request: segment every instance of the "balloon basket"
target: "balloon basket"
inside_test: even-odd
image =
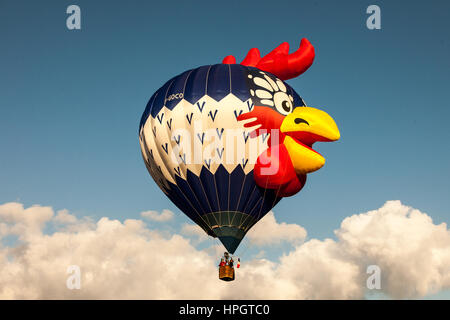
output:
[[[219,269],[219,279],[225,281],[232,281],[235,279],[235,275],[234,268],[227,265],[223,266],[220,266]]]

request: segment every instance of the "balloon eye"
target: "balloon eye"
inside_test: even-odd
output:
[[[284,115],[286,115],[292,112],[292,103],[289,99],[288,95],[286,93],[282,92],[275,92],[273,100],[276,108],[278,112]]]

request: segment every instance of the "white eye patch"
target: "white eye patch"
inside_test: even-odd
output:
[[[258,98],[262,104],[273,107],[281,114],[286,115],[292,112],[293,108],[293,97],[287,94],[287,88],[285,84],[279,79],[273,79],[268,75],[261,71],[253,75],[249,75],[249,78],[253,84],[253,88],[249,90],[251,94],[254,98]]]
[[[266,80],[262,78],[256,77],[255,79],[254,77],[254,82],[256,85],[261,87],[271,92],[273,92],[274,91],[272,86]]]
[[[278,91],[280,92],[275,93],[273,100],[276,108],[278,112],[284,115],[291,113],[293,109],[293,105],[288,96],[285,92],[284,92]]]

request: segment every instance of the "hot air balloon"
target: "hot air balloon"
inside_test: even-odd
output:
[[[289,45],[284,43],[262,58],[256,48],[251,49],[242,63],[238,64],[233,56],[227,56],[221,64],[207,65],[186,71],[168,81],[152,95],[142,116],[139,129],[139,141],[144,161],[149,173],[161,189],[173,203],[209,235],[220,240],[228,252],[234,253],[247,232],[284,197],[298,193],[305,183],[307,173],[317,170],[325,163],[324,158],[311,147],[315,141],[333,141],[339,139],[339,132],[332,118],[323,111],[306,106],[304,101],[284,80],[296,77],[308,69],[314,59],[314,49],[308,40],[302,39],[299,49],[289,55]]]

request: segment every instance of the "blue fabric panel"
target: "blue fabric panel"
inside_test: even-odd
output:
[[[237,211],[247,213],[245,210],[252,195],[256,186],[253,175],[253,171],[248,174],[247,174],[245,179],[243,182],[242,192],[241,195],[237,209]]]
[[[217,101],[219,101],[223,98],[230,93],[230,65],[226,64],[217,64],[212,66],[211,67],[207,79],[207,95],[211,97]]]
[[[171,85],[167,94],[166,100],[165,104],[168,109],[171,110],[183,99],[185,85],[188,77],[192,70],[189,70],[174,78],[173,79],[172,85]]]
[[[261,196],[261,200],[249,213],[250,215],[258,218],[258,220],[262,218],[266,213],[272,209],[277,202],[277,199],[275,191],[273,190],[268,189],[264,191],[264,189],[260,188],[259,189],[259,193]]]
[[[195,208],[198,214],[201,215],[209,211],[208,210],[202,206],[203,205],[199,202],[197,194],[195,194],[194,190],[189,186],[188,182],[179,176],[175,174],[176,186],[185,196]]]
[[[169,183],[171,189],[169,190],[168,195],[169,199],[181,210],[190,218],[195,221],[198,220],[199,215],[192,206],[187,200],[186,198],[176,185]]]
[[[217,192],[217,193],[219,200],[219,210],[222,211],[228,211],[229,209],[229,195],[231,186],[230,181],[230,175],[224,167],[223,165],[220,165],[216,171],[214,175]]]
[[[291,88],[285,81],[284,83],[287,87],[289,93],[293,96],[294,102],[294,108],[297,107],[301,106],[305,106],[303,99],[298,95],[296,91]]]
[[[188,101],[192,104],[194,104],[201,98],[206,94],[206,80],[208,72],[211,66],[203,66],[196,69],[192,70],[187,79],[184,94],[184,99]]]
[[[163,107],[165,102],[166,95],[173,81],[173,79],[171,79],[164,84],[164,86],[159,89],[155,98],[155,100],[151,109],[150,114],[152,115],[153,119]]]
[[[187,178],[187,183],[195,194],[199,202],[203,212],[208,213],[212,212],[211,208],[208,201],[207,196],[203,190],[203,188],[200,179],[193,173],[189,170],[188,169],[186,174]]]
[[[140,125],[139,131],[145,123],[148,118],[150,114],[151,109],[154,102],[155,98],[158,93],[158,91],[157,90],[151,97],[147,104],[144,112],[141,118]]]
[[[242,101],[246,101],[251,97],[247,83],[246,79],[248,75],[249,68],[238,64],[231,64],[230,67],[231,88],[231,92]]]
[[[168,198],[184,213],[194,222],[202,227],[207,230],[210,230],[210,227],[201,217],[189,204],[186,200],[186,198],[182,196],[182,193],[178,190],[177,186],[176,186],[171,183],[168,184],[170,184],[172,189],[171,190],[168,195]]]
[[[241,166],[237,166],[234,171],[231,172],[230,177],[230,183],[229,206],[229,210],[232,211],[236,211],[238,208],[238,204],[241,197],[241,192],[242,186],[245,181],[245,175],[243,170]]]
[[[255,206],[259,205],[260,201],[262,201],[264,194],[263,189],[260,189],[254,182],[254,187],[249,196],[246,203],[246,206],[244,206],[244,212],[249,214],[254,211],[255,207]]]
[[[219,207],[217,191],[216,186],[213,175],[212,174],[206,167],[203,167],[200,173],[200,180],[207,197],[209,204],[211,207],[212,212],[216,212],[219,211]]]

